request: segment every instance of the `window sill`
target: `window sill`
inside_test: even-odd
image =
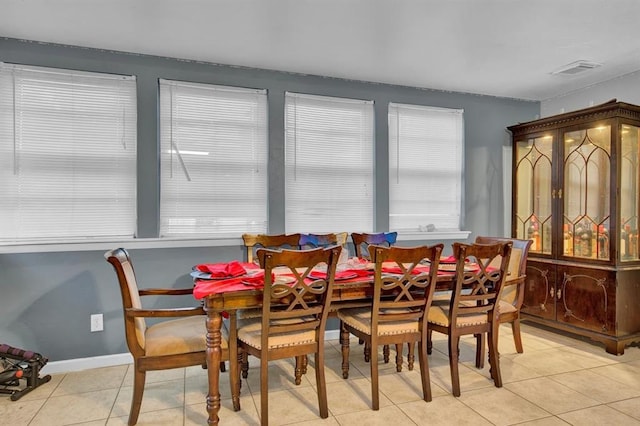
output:
[[[209,247],[224,246],[241,246],[243,243],[241,238],[199,239],[146,238],[129,239],[71,242],[35,243],[31,244],[0,245],[0,254],[13,253],[35,253],[58,252],[97,251],[104,251],[119,247],[123,247],[129,250],[136,249],[171,248]]]
[[[437,242],[445,240],[466,240],[472,232],[470,231],[464,231],[453,230],[449,231],[434,231],[430,232],[424,231],[398,231],[398,241],[416,241],[420,240],[425,241],[435,241]]]

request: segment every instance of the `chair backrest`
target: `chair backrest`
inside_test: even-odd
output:
[[[299,232],[294,234],[279,234],[275,235],[261,234],[243,234],[242,236],[247,253],[247,262],[252,263],[256,260],[255,255],[257,250],[261,248],[278,249],[300,249],[300,236]]]
[[[137,284],[135,272],[128,252],[122,248],[118,248],[106,252],[104,255],[105,259],[112,265],[116,273],[120,287],[123,307],[123,312],[130,308],[142,309],[142,305]],[[133,318],[129,317],[125,313],[125,332],[128,348],[134,357],[141,356],[144,354],[146,324],[144,318],[140,317]]]
[[[268,348],[269,335],[291,332],[315,332],[315,343],[324,342],[324,332],[329,311],[334,282],[336,266],[341,250],[340,245],[331,247],[297,251],[291,250],[279,250],[259,249],[257,255],[261,266],[265,271],[265,282],[263,299],[262,332],[262,349]],[[318,270],[324,268],[324,274]],[[316,276],[312,272],[321,274]],[[283,277],[289,278],[283,281]]]
[[[438,244],[433,246],[405,247],[388,247],[372,245],[369,248],[372,260],[375,264],[374,285],[374,291],[372,309],[372,330],[376,330],[379,323],[399,321],[419,321],[423,323],[423,329],[426,334],[427,312],[431,304],[436,285],[439,261],[444,245]],[[421,265],[422,260],[428,260],[430,265],[429,272],[416,273],[415,268]],[[385,273],[390,270],[398,273]]]
[[[457,258],[454,287],[450,305],[451,324],[456,325],[458,317],[466,317],[464,322],[469,324],[480,323],[487,323],[493,320],[497,299],[506,276],[512,249],[512,242],[500,242],[493,244],[473,244],[453,243],[453,255]],[[495,258],[500,258],[498,267],[495,266]],[[478,322],[473,318],[478,317]],[[486,322],[487,314],[489,321]]]
[[[518,280],[523,283],[526,275],[526,266],[529,250],[533,240],[527,240],[503,237],[499,237],[477,236],[475,242],[479,244],[493,244],[501,242],[512,242],[513,245],[508,270],[508,274],[504,281],[507,283]],[[516,285],[512,286],[505,286],[502,292],[501,299],[519,308],[522,304],[524,293],[520,287]],[[494,265],[497,266],[498,262],[494,260]]]
[[[344,232],[339,233],[319,234],[300,234],[300,240],[299,244],[302,249],[305,249],[321,247],[326,247],[335,245],[339,245],[344,247],[347,241],[348,233]]]
[[[371,257],[368,249],[369,245],[373,245],[389,247],[395,244],[397,239],[397,232],[385,232],[381,233],[351,233],[351,237],[355,250],[356,257],[370,259]]]

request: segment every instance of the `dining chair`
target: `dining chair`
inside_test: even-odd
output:
[[[354,246],[356,257],[370,260],[371,257],[368,250],[369,245],[375,245],[388,247],[394,245],[397,239],[397,232],[367,233],[354,233],[351,233],[352,242]],[[360,340],[360,344],[364,343],[364,358],[365,362],[369,362],[371,349],[366,343]],[[388,345],[384,345],[383,350],[384,362],[388,364],[390,357],[390,350]]]
[[[256,262],[255,254],[258,249],[262,248],[285,249],[300,249],[300,240],[301,234],[297,233],[292,234],[243,234],[242,237],[246,251],[247,262],[252,263]]]
[[[326,324],[330,307],[337,262],[341,249],[340,246],[299,251],[259,249],[257,255],[261,266],[265,271],[265,279],[262,312],[261,318],[239,319],[237,334],[240,355],[243,359],[249,354],[260,358],[260,408],[262,425],[268,425],[268,365],[269,361],[292,357],[299,358],[308,354],[315,354],[315,370],[320,418],[328,418],[328,410],[324,364],[324,344]],[[319,269],[326,271],[317,275]]]
[[[418,356],[422,381],[423,399],[428,402],[432,400],[427,355],[427,313],[431,304],[437,278],[439,260],[443,247],[442,243],[433,246],[409,247],[392,247],[370,246],[372,260],[375,264],[374,285],[372,303],[369,307],[342,309],[338,309],[338,317],[341,321],[343,368],[343,377],[348,379],[349,363],[349,334],[352,334],[366,342],[373,349],[370,361],[373,410],[379,410],[379,388],[377,346],[396,344],[396,369],[399,373],[402,369],[402,344],[407,343],[409,352],[407,358],[409,371],[413,369],[414,355],[414,343],[419,342]],[[431,265],[428,272],[418,272],[415,267],[420,267],[423,260],[428,260]]]
[[[355,254],[358,258],[370,259],[368,248],[369,245],[385,246],[388,247],[394,245],[397,239],[397,232],[367,233],[354,233],[356,232],[350,234],[354,246]]]
[[[138,289],[135,272],[128,252],[123,247],[105,252],[104,257],[115,269],[121,292],[125,326],[125,335],[128,348],[133,358],[134,372],[133,394],[129,416],[128,425],[133,425],[137,423],[142,401],[147,371],[180,368],[196,365],[206,366],[206,315],[202,307],[156,308],[145,309],[142,305],[142,296],[175,296],[192,294],[193,288],[181,289]],[[222,360],[236,361],[229,358],[229,336],[235,339],[235,329],[228,330],[222,329]],[[230,380],[234,409],[239,411],[239,379],[231,375]],[[159,321],[150,326],[146,324],[145,318],[153,318]]]
[[[431,353],[431,341],[432,331],[448,334],[448,347],[453,396],[460,396],[460,384],[458,368],[459,354],[459,343],[461,335],[474,335],[477,341],[476,352],[476,367],[481,368],[484,362],[483,335],[487,334],[489,350],[490,373],[496,387],[502,387],[502,380],[499,366],[498,341],[498,319],[497,311],[498,297],[506,276],[512,248],[512,242],[502,242],[494,244],[473,244],[453,243],[453,254],[457,260],[451,299],[449,304],[432,304],[428,313],[428,337],[427,352]],[[499,266],[495,267],[495,258],[499,258]]]
[[[512,238],[477,236],[475,242],[479,244],[491,244],[501,242],[512,242],[513,246],[508,267],[508,273],[505,279],[499,299],[498,314],[498,319],[500,323],[511,323],[515,347],[518,353],[523,353],[523,347],[520,329],[520,311],[524,298],[524,288],[526,276],[526,266],[529,249],[532,244],[532,240],[525,240]]]
[[[243,234],[242,239],[246,250],[247,262],[252,263],[257,262],[256,251],[263,248],[280,250],[285,249],[300,249],[300,242],[301,234],[297,233],[291,234]],[[250,308],[237,311],[237,317],[243,319],[259,317],[262,315],[262,308]],[[300,362],[296,361],[295,374],[295,382],[298,386],[301,382],[302,374],[306,373],[306,360]],[[248,378],[249,365],[246,359],[240,361],[240,368],[244,379]]]

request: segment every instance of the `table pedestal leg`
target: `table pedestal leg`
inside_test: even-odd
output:
[[[206,341],[207,368],[209,387],[207,398],[208,425],[217,425],[219,421],[218,413],[220,409],[220,404],[221,398],[219,390],[219,368],[222,356],[221,343],[221,323],[222,321],[220,313],[215,311],[207,311],[206,330],[207,328]]]

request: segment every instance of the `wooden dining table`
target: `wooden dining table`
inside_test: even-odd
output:
[[[263,300],[263,289],[247,287],[246,288],[232,291],[214,292],[203,296],[203,308],[206,313],[206,354],[208,381],[208,394],[206,399],[209,425],[216,425],[220,422],[218,415],[221,404],[221,399],[219,386],[220,364],[222,356],[221,344],[222,340],[222,328],[223,315],[229,317],[229,356],[231,360],[238,360],[238,355],[236,321],[236,314],[238,310],[261,307]],[[361,301],[371,299],[373,291],[373,270],[369,276],[361,276],[352,279],[335,281],[332,302]],[[446,290],[450,289],[454,274],[450,271],[442,271],[438,276],[437,289]],[[237,376],[239,366],[237,362],[230,362],[229,374]],[[233,406],[236,411],[240,409],[239,395],[232,395]]]

